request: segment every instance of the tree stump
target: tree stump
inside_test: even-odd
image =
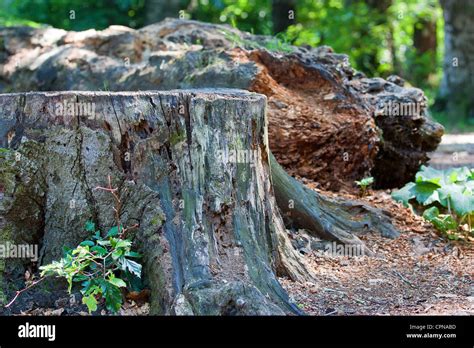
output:
[[[18,244],[36,244],[40,246],[39,265],[61,258],[64,246],[73,247],[89,237],[83,226],[91,219],[103,232],[115,225],[113,196],[95,188],[106,185],[109,177],[121,200],[120,218],[123,225],[139,225],[131,235],[136,247],[143,255],[144,279],[151,291],[152,314],[241,315],[300,314],[300,310],[290,301],[276,276],[286,276],[295,281],[315,280],[314,273],[306,264],[301,254],[293,248],[284,225],[305,229],[317,237],[345,244],[363,244],[356,234],[377,231],[387,237],[395,238],[398,234],[383,211],[355,202],[329,199],[307,188],[286,173],[269,152],[265,96],[240,90],[207,89],[161,92],[37,92],[0,95],[0,217],[0,241],[8,240]],[[17,290],[23,282],[26,262],[9,261],[4,271],[6,291]]]
[[[114,93],[96,92],[21,93],[0,96],[0,146],[10,150],[9,160],[2,161],[2,184],[4,191],[1,214],[5,222],[2,231],[16,243],[36,243],[40,245],[40,265],[61,257],[63,246],[74,247],[89,236],[84,229],[85,222],[92,219],[103,232],[114,225],[113,202],[108,194],[93,188],[105,185],[109,175],[122,200],[121,219],[125,225],[140,225],[133,235],[134,244],[144,256],[144,276],[151,290],[152,312],[163,314],[245,314],[254,315],[300,313],[277,281],[276,270],[296,278],[300,272],[309,272],[297,252],[291,248],[281,217],[276,206],[270,178],[269,157],[265,112],[266,96],[235,90],[210,90],[201,91],[139,92]],[[15,276],[15,267],[6,268],[11,280]]]

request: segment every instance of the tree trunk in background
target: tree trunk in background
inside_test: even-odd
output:
[[[414,36],[413,43],[414,41],[414,46],[418,53],[421,54],[428,52],[435,54],[437,46],[436,27],[436,23],[435,19],[431,18],[420,18],[414,26]],[[435,63],[435,59],[433,59],[432,63]]]
[[[474,2],[461,0],[439,0],[443,9],[445,38],[445,42],[444,73],[440,89],[437,105],[447,111],[451,121],[466,119],[468,117],[474,118],[474,99],[472,95],[474,87]]]
[[[155,23],[160,21],[168,17],[173,18],[179,18],[180,10],[185,10],[190,0],[165,0],[167,1],[159,0],[146,0],[145,8],[146,10],[145,22],[147,25]]]
[[[273,31],[276,34],[285,31],[287,27],[295,23],[296,9],[296,0],[272,0],[272,9]]]
[[[414,25],[413,44],[415,51],[415,57],[410,67],[410,80],[414,83],[420,86],[425,86],[430,83],[428,80],[431,74],[435,72],[437,66],[436,62],[437,42],[437,34],[436,17],[425,17],[423,18],[419,18]]]

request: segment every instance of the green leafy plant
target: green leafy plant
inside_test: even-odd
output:
[[[430,222],[440,231],[445,234],[451,239],[457,239],[464,238],[461,232],[467,232],[472,235],[473,230],[471,222],[474,214],[474,171],[465,167],[440,170],[429,167],[422,166],[420,171],[416,175],[415,182],[407,183],[402,189],[392,192],[392,197],[397,201],[402,203],[406,206],[412,206],[412,204],[417,204],[429,208],[424,211],[423,215],[424,219]]]
[[[366,177],[359,181],[355,181],[355,183],[360,189],[360,195],[364,197],[367,192],[367,188],[374,182],[374,178],[372,177]]]
[[[142,265],[135,260],[141,258],[140,254],[132,250],[132,241],[126,237],[127,232],[132,228],[138,227],[135,225],[125,229],[120,222],[120,216],[121,202],[116,189],[112,188],[109,176],[109,186],[95,188],[111,192],[116,202],[115,210],[116,225],[109,229],[104,237],[93,221],[87,221],[84,228],[91,236],[72,249],[64,248],[64,256],[59,260],[40,267],[42,277],[17,293],[15,297],[6,307],[10,306],[22,292],[30,288],[49,276],[65,278],[68,284],[68,290],[70,294],[74,283],[80,283],[81,287],[82,301],[88,308],[89,312],[97,310],[99,301],[103,299],[108,310],[115,314],[122,306],[122,288],[134,288],[141,277]]]
[[[131,250],[132,242],[123,238],[124,230],[115,225],[108,232],[104,239],[93,222],[89,221],[84,229],[92,234],[91,238],[82,242],[75,249],[67,249],[63,258],[50,264],[40,267],[41,276],[53,276],[64,277],[68,283],[68,289],[70,293],[73,283],[81,283],[82,302],[87,305],[89,312],[96,311],[99,297],[105,299],[106,308],[112,312],[117,312],[122,304],[122,298],[121,289],[132,285],[126,283],[135,277],[140,278],[142,266],[132,259],[141,257],[141,255]]]

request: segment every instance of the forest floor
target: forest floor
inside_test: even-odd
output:
[[[284,278],[280,278],[281,283],[298,306],[311,315],[474,315],[474,243],[450,241],[440,236],[432,226],[407,208],[393,201],[388,191],[371,191],[361,200],[389,212],[396,227],[402,232],[400,237],[392,240],[370,232],[360,237],[373,252],[374,256],[330,256],[321,251],[310,251],[305,257],[317,276],[317,282],[296,283]],[[89,315],[85,307],[80,301],[80,294],[68,295],[66,291],[46,294],[32,290],[22,295],[19,305],[10,314],[33,315]],[[149,311],[149,303],[128,299],[120,311],[120,315],[146,315]],[[361,199],[355,195],[345,192],[321,192],[330,196]],[[102,307],[94,315],[108,315]],[[314,189],[315,183],[307,183],[308,187]]]
[[[389,212],[396,227],[402,232],[399,238],[392,240],[373,233],[369,233],[360,237],[376,255],[354,257],[329,255],[321,251],[309,251],[306,257],[318,277],[317,283],[296,283],[284,278],[280,280],[296,303],[309,314],[318,315],[474,315],[474,243],[451,241],[443,237],[428,223],[409,209],[394,201],[390,196],[390,191],[370,191],[368,195],[361,199],[357,195],[346,192],[331,193],[317,190],[329,196],[359,199]],[[474,133],[469,134],[446,134],[435,153],[430,154],[431,160],[429,165],[439,169],[462,166],[474,168]],[[308,181],[307,186],[315,190],[316,184]]]
[[[440,236],[432,226],[407,208],[393,201],[388,191],[373,191],[361,200],[387,211],[392,215],[392,221],[402,234],[399,238],[392,240],[373,233],[359,236],[375,254],[374,256],[339,256],[329,255],[322,251],[311,251],[305,255],[317,276],[317,283],[296,283],[281,277],[281,282],[295,302],[310,315],[318,315],[474,315],[474,285],[473,281],[474,259],[474,243],[450,241]],[[328,195],[358,199],[355,195],[340,193],[321,192]]]

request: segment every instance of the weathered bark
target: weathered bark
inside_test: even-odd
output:
[[[15,243],[39,243],[41,247],[40,263],[46,263],[61,256],[63,246],[73,247],[87,237],[83,227],[86,221],[92,219],[104,231],[114,224],[111,197],[93,187],[103,186],[107,176],[111,176],[122,200],[121,221],[127,225],[139,223],[139,229],[133,234],[134,242],[143,254],[145,277],[152,291],[152,312],[164,314],[284,314],[301,312],[290,300],[276,279],[276,272],[301,280],[312,276],[300,255],[292,247],[275,203],[270,177],[265,111],[265,96],[240,91],[211,90],[134,93],[95,93],[79,92],[8,94],[0,96],[0,146],[12,150],[11,157],[21,156],[15,161],[2,162],[2,183],[4,190],[1,215],[6,222],[1,231],[7,230]],[[94,115],[58,114],[58,105],[95,105]]]
[[[441,138],[443,128],[426,117],[427,112],[422,90],[403,87],[402,79],[369,79],[352,69],[346,55],[334,53],[329,47],[291,47],[291,52],[271,52],[266,49],[275,39],[241,32],[227,26],[180,20],[167,20],[138,30],[114,26],[103,31],[71,32],[49,28],[43,29],[8,28],[0,29],[0,34],[4,39],[0,41],[0,91],[59,90],[142,90],[213,87],[241,88],[264,94],[268,97],[270,147],[276,158],[289,172],[315,180],[323,187],[336,190],[343,186],[352,186],[354,181],[371,174],[375,176],[377,187],[391,187],[400,186],[412,179],[419,166],[428,160],[427,154],[435,149]],[[376,110],[383,104],[402,102],[422,104],[419,111],[403,117],[377,115]]]
[[[457,120],[469,118],[474,118],[474,101],[472,97],[472,92],[474,89],[474,61],[472,58],[474,55],[474,2],[470,1],[456,0],[439,0],[443,9],[445,38],[444,41],[445,52],[443,70],[443,77],[440,88],[439,95],[437,102],[437,107],[448,112],[450,118],[455,124]]]
[[[279,207],[288,224],[296,228],[302,228],[321,239],[335,241],[341,244],[359,245],[367,255],[373,254],[357,236],[357,234],[378,231],[383,237],[395,238],[399,235],[398,231],[394,228],[385,212],[359,202],[344,200],[333,200],[323,196],[314,191],[309,189],[287,174],[271,154],[270,159],[275,196]]]

